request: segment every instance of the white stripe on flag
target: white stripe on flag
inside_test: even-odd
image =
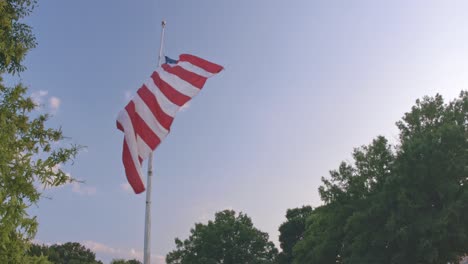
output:
[[[189,97],[193,97],[199,93],[200,89],[183,80],[177,76],[167,72],[163,69],[159,68],[156,70],[160,76],[161,79],[172,87],[176,90],[185,95]]]
[[[151,149],[141,137],[137,135],[137,139],[138,153],[139,157],[143,159],[143,160],[147,158],[152,151]]]
[[[149,90],[153,93],[156,98],[157,101],[163,111],[168,115],[172,117],[176,117],[175,116],[180,107],[171,102],[160,90],[156,85],[151,77],[145,84]]]
[[[177,64],[186,70],[194,73],[203,77],[204,77],[208,78],[213,76],[214,74],[207,71],[201,68],[186,61],[181,61],[177,63]]]
[[[136,111],[146,124],[150,127],[154,134],[156,134],[161,141],[165,138],[168,133],[168,132],[158,121],[146,104],[138,94],[137,93],[133,99],[133,101],[135,105],[135,109]]]
[[[119,122],[122,126],[124,130],[125,136],[125,140],[129,149],[132,159],[133,162],[136,169],[141,180],[143,180],[143,177],[140,164],[138,158],[138,146],[136,141],[134,129],[129,116],[126,110],[124,108],[119,114],[118,120]]]

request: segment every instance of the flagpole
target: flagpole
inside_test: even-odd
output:
[[[148,158],[147,182],[146,198],[145,219],[144,247],[144,259],[143,264],[150,264],[151,256],[151,196],[152,190],[153,162],[153,152],[151,152]],[[166,22],[164,19],[161,23],[162,30],[161,31],[161,39],[157,66],[159,67],[161,64],[161,60],[163,51],[164,37]]]

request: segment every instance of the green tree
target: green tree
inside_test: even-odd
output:
[[[96,259],[95,253],[88,249],[84,246],[79,243],[75,242],[70,242],[63,244],[55,244],[51,246],[32,244],[28,252],[30,256],[37,257],[43,256],[47,258],[50,263],[57,264],[102,264],[102,262],[97,260]],[[128,264],[134,264],[131,262],[124,262]]]
[[[460,257],[468,253],[468,92],[462,92],[458,99],[446,104],[440,94],[433,98],[426,97],[422,100],[418,100],[411,112],[407,113],[397,125],[400,131],[400,143],[395,170],[395,179],[388,184],[388,195],[392,197],[391,203],[397,205],[389,209],[389,217],[386,223],[390,232],[391,237],[387,247],[396,253],[391,258],[392,264],[404,259],[414,263],[445,263],[458,261]]]
[[[183,241],[176,239],[175,241],[177,249],[169,253],[166,257],[167,264],[214,264],[218,263],[231,264],[262,264],[275,263],[277,255],[277,250],[272,242],[268,242],[268,234],[260,231],[254,227],[250,218],[246,215],[241,213],[236,216],[235,212],[230,210],[226,210],[221,212],[216,213],[214,221],[210,221],[206,224],[197,223],[191,231],[189,238]]]
[[[37,244],[33,243],[29,246],[27,254],[30,256],[47,256],[49,253],[49,248],[47,245],[41,244]]]
[[[323,185],[319,190],[325,205],[315,209],[308,220],[304,239],[297,244],[294,249],[295,263],[424,263],[457,263],[468,251],[468,92],[462,92],[458,99],[446,104],[440,95],[425,98],[417,101],[415,106],[397,123],[400,133],[398,142],[392,147],[385,138],[379,137],[369,145],[355,150],[353,164],[342,163],[338,170],[332,171],[330,179],[323,179]]]
[[[116,259],[112,260],[110,264],[141,264],[143,263],[138,260],[134,259],[130,260],[119,259]]]
[[[0,74],[5,72],[12,73],[22,72],[26,68],[21,64],[28,50],[36,46],[35,38],[31,31],[31,27],[26,24],[21,22],[21,19],[30,14],[34,7],[36,0],[2,0],[0,3]]]
[[[54,264],[50,262],[46,256],[33,256],[28,258],[25,263],[28,264]]]
[[[27,255],[28,257],[24,259],[26,264],[53,264],[53,263],[49,261],[47,255],[48,251],[48,247],[43,245],[33,244],[31,244],[28,250]]]
[[[278,262],[281,264],[291,264],[293,261],[293,248],[303,237],[305,230],[306,224],[306,220],[311,214],[313,210],[311,206],[304,206],[300,208],[288,209],[286,215],[287,221],[282,224],[279,228],[280,235],[279,238],[280,244],[282,251],[278,257]]]
[[[0,5],[0,263],[25,263],[41,261],[40,257],[34,260],[25,256],[29,242],[35,235],[37,228],[36,218],[27,214],[26,209],[39,201],[41,194],[38,186],[60,186],[71,179],[58,167],[70,161],[78,152],[77,146],[61,147],[58,143],[64,138],[60,129],[47,128],[46,123],[48,116],[31,113],[36,106],[32,100],[26,96],[27,89],[20,84],[13,87],[5,87],[1,75],[7,73],[15,74],[24,70],[22,62],[28,50],[36,45],[34,37],[29,26],[20,21],[33,10],[36,0],[1,0]]]
[[[304,234],[304,238],[295,245],[293,249],[293,263],[297,264],[322,263],[342,263],[340,260],[340,253],[341,243],[344,232],[343,228],[346,220],[350,213],[349,214],[350,209],[345,207],[339,206],[335,204],[329,204],[315,208],[309,217],[306,222],[306,230]]]
[[[41,194],[39,185],[44,186],[58,186],[64,184],[70,180],[69,176],[59,168],[60,164],[65,164],[75,156],[78,150],[77,146],[65,147],[57,147],[59,142],[64,138],[60,129],[46,128],[47,115],[41,115],[31,118],[30,114],[36,106],[30,98],[25,97],[26,88],[21,85],[17,85],[13,88],[8,88],[2,85],[0,76],[0,263],[8,263],[3,260],[22,262],[20,255],[24,255],[28,243],[35,235],[37,228],[36,218],[27,214],[26,209],[39,201]]]

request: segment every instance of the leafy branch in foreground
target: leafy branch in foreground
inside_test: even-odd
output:
[[[61,129],[46,128],[47,115],[39,115],[33,118],[31,113],[36,106],[31,99],[25,96],[26,88],[21,85],[10,88],[3,86],[0,78],[0,263],[21,263],[29,241],[34,237],[38,224],[36,218],[27,214],[27,208],[39,201],[42,187],[51,187],[63,185],[72,179],[63,171],[60,166],[72,160],[79,150],[79,146],[60,147],[61,143],[64,138]]]

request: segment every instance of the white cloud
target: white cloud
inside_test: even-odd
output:
[[[150,261],[154,264],[163,264],[167,263],[165,261],[165,257],[160,255],[152,255],[152,261]]]
[[[127,182],[120,184],[121,191],[122,190],[127,193],[133,193],[133,192],[132,188],[128,182]]]
[[[54,165],[56,166],[51,167],[51,169],[53,173],[57,173],[61,168],[62,167],[60,163],[58,164]],[[68,176],[70,176],[69,174]]]
[[[35,182],[35,186],[43,191],[49,190],[47,191],[62,189],[62,188],[67,187],[67,188],[71,186],[71,191],[74,193],[84,196],[90,196],[94,195],[98,192],[97,191],[96,187],[86,185],[85,183],[79,182],[82,180],[78,179],[72,179],[72,177],[70,173],[66,172],[65,173],[69,178],[69,180],[65,183],[61,185],[57,186],[53,186],[53,187],[42,183],[38,181]],[[62,168],[61,164],[57,164],[57,165],[49,168],[52,172],[56,173],[59,169],[63,169]]]
[[[53,96],[49,98],[49,106],[52,111],[55,112],[59,109],[61,102],[61,100],[57,97]]]
[[[96,253],[96,255],[100,256],[104,255],[113,259],[116,258],[133,259],[137,259],[141,261],[143,260],[143,252],[133,249],[135,248],[126,249],[122,249],[114,248],[110,246],[94,241],[88,240],[81,243],[92,251]],[[157,255],[155,254],[151,254],[151,260],[152,264],[165,264],[165,260],[164,256]]]
[[[84,186],[84,183],[74,182],[72,184],[71,182],[72,188],[72,192],[82,195],[89,196],[96,194],[97,191],[95,187],[89,186]]]
[[[190,102],[186,102],[180,109],[181,112],[186,111],[189,107],[190,109]]]
[[[48,91],[44,90],[40,90],[38,91],[32,92],[31,97],[32,101],[36,104],[36,110],[42,110],[47,101],[49,109],[54,113],[57,112],[61,104],[61,99],[55,96],[52,96],[48,97],[49,93]]]
[[[31,242],[35,244],[42,245],[50,246],[54,244],[58,244],[60,243],[56,243],[44,242],[40,240],[36,239],[32,239],[32,241]]]
[[[83,244],[86,247],[96,253],[117,254],[116,253],[120,252],[119,251],[104,244],[93,241],[84,241]]]
[[[39,91],[34,92],[31,94],[31,98],[34,103],[36,104],[36,108],[41,108],[41,106],[44,102],[44,98],[48,95],[48,91],[43,90],[39,90]]]
[[[132,99],[132,92],[128,90],[126,90],[124,96],[125,94],[125,101],[130,101],[128,100]]]

